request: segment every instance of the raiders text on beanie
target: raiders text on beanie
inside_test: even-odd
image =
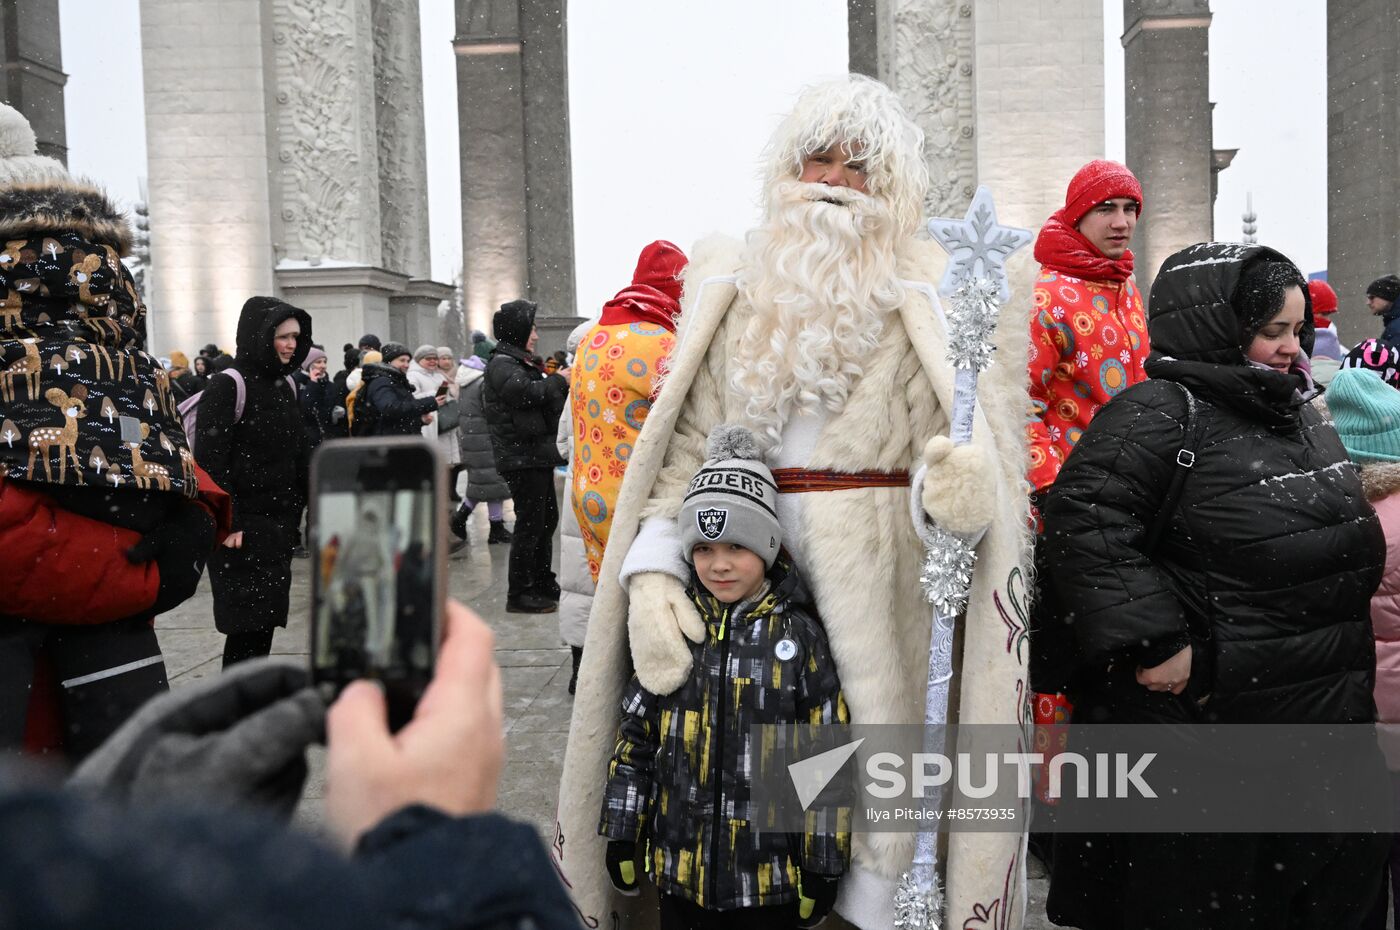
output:
[[[694,547],[703,543],[731,543],[740,545],[763,558],[768,568],[773,565],[781,546],[782,532],[776,516],[777,489],[770,470],[760,461],[756,442],[748,430],[740,426],[720,425],[711,432],[707,447],[708,459],[692,480],[677,517],[684,557],[689,561]]]

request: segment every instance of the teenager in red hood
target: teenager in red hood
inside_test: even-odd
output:
[[[1036,498],[1053,483],[1073,447],[1100,408],[1120,392],[1146,378],[1144,365],[1150,348],[1143,304],[1132,278],[1134,256],[1129,247],[1144,202],[1140,183],[1125,165],[1097,159],[1083,166],[1069,183],[1064,206],[1047,220],[1037,238],[1034,254],[1041,267],[1035,288],[1030,328],[1029,386],[1033,413],[1028,426],[1031,460],[1029,481]],[[1033,713],[1038,738],[1052,755],[1064,749],[1071,706],[1063,694],[1035,693]],[[1032,833],[1031,848],[1044,858],[1040,837]],[[1043,797],[1046,766],[1038,772],[1038,789]],[[1038,507],[1033,508],[1039,530]]]
[[[589,608],[628,459],[657,391],[675,340],[682,287],[680,277],[689,260],[680,248],[660,239],[643,248],[631,283],[604,305],[599,322],[581,337],[572,371],[571,405],[572,445],[569,497],[588,572],[575,565],[561,565],[561,580],[565,589],[560,602],[560,635],[573,651],[575,680],[580,661]],[[574,539],[573,524],[565,519],[565,553]]]
[[[1070,182],[1064,207],[1049,217],[1037,238],[1034,254],[1042,266],[1034,291],[1035,306],[1031,318],[1029,376],[1033,412],[1030,424],[1031,466],[1029,478],[1034,491],[1042,491],[1053,482],[1067,456],[1098,409],[1126,388],[1147,378],[1143,367],[1150,348],[1142,299],[1132,279],[1133,255],[1129,247],[1144,202],[1140,183],[1125,165],[1097,159],[1082,167]]]

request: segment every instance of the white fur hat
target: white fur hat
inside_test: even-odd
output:
[[[27,183],[61,180],[68,180],[70,176],[62,164],[54,159],[37,154],[37,139],[29,122],[19,111],[8,105],[0,103],[0,186],[9,186]]]

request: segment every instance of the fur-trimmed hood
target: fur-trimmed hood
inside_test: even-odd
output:
[[[50,180],[0,187],[0,241],[43,237],[62,232],[72,232],[93,243],[112,246],[122,258],[130,254],[133,234],[128,217],[101,188],[88,182],[77,180]]]
[[[1367,463],[1361,466],[1361,476],[1364,492],[1368,501],[1375,502],[1400,491],[1400,463],[1390,462]]]

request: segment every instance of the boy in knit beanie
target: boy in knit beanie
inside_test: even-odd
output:
[[[704,629],[688,630],[693,657],[689,679],[671,695],[659,696],[646,691],[634,676],[624,696],[622,719],[609,771],[599,831],[609,839],[606,861],[611,882],[622,894],[638,894],[637,853],[646,850],[642,867],[657,885],[662,927],[732,926],[776,928],[816,926],[834,906],[838,881],[850,862],[849,807],[826,807],[797,844],[756,829],[747,775],[759,766],[747,757],[751,727],[766,724],[835,724],[849,721],[835,665],[810,597],[782,545],[782,531],[774,511],[777,489],[770,471],[760,460],[753,436],[743,427],[719,426],[709,437],[708,458],[691,482],[677,517],[683,550],[693,572],[686,594],[698,611]]]

